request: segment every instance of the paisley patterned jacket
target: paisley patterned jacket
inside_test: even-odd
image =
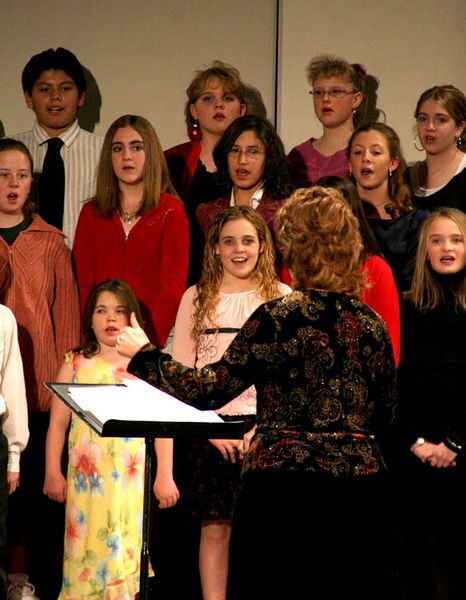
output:
[[[396,400],[395,367],[390,339],[383,320],[361,301],[343,294],[310,290],[299,290],[261,306],[250,317],[219,361],[199,369],[186,368],[152,346],[146,347],[131,360],[128,370],[153,385],[199,408],[219,408],[253,383],[257,391],[257,429],[244,463],[243,473],[249,470],[280,469],[327,473],[330,477],[345,477],[371,475],[386,469],[379,441],[393,419]]]

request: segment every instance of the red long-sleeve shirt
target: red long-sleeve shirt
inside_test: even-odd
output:
[[[151,341],[159,346],[163,346],[174,323],[179,303],[186,286],[189,250],[189,234],[188,223],[182,203],[171,195],[164,193],[159,206],[147,212],[139,219],[126,237],[120,218],[116,212],[109,218],[101,217],[93,200],[84,205],[79,217],[73,251],[82,309],[90,292],[94,286],[109,278],[121,278],[132,288],[140,304],[145,323],[144,328]]]

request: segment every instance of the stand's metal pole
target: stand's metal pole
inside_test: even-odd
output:
[[[149,600],[148,578],[149,558],[149,540],[150,518],[150,507],[152,483],[152,472],[151,465],[152,453],[154,445],[154,437],[145,437],[145,460],[144,483],[143,517],[142,530],[142,543],[140,563],[140,591],[139,596],[140,600]]]

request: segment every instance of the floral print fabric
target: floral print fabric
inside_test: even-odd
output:
[[[63,573],[63,584],[59,600],[132,600],[139,589],[140,556],[142,539],[143,482],[145,452],[144,439],[128,438],[108,438],[97,435],[80,419],[73,414],[69,435],[69,454],[65,541]],[[118,381],[113,365],[97,357],[86,359],[80,353],[66,358],[75,362],[75,382],[80,383],[114,383]]]
[[[396,400],[396,380],[392,346],[385,324],[379,316],[359,300],[337,293],[301,290],[262,305],[251,315],[220,360],[199,370],[186,368],[153,347],[138,353],[129,364],[128,370],[152,384],[200,408],[218,408],[254,383],[257,393],[257,428],[243,466],[243,471],[279,469],[324,473],[331,477],[342,477],[372,475],[386,469],[378,440],[393,420]]]

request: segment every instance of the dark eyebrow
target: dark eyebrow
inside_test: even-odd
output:
[[[144,144],[144,141],[142,140],[132,140],[128,143],[129,145],[136,144]],[[126,142],[120,141],[114,141],[116,142],[112,142],[112,146],[115,145],[119,144],[123,144]]]

